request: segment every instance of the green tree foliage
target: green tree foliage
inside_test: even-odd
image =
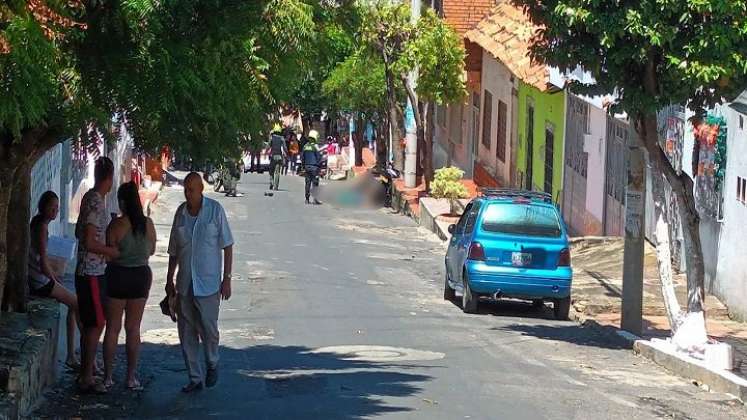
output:
[[[251,137],[258,137],[269,113],[274,112],[280,102],[291,94],[295,82],[304,71],[306,46],[315,38],[314,2],[298,0],[9,0],[0,3],[0,283],[5,279],[8,243],[7,226],[26,226],[25,222],[9,223],[8,205],[15,196],[28,212],[27,200],[29,171],[36,159],[52,146],[66,138],[77,138],[81,144],[111,140],[118,134],[110,129],[113,118],[125,123],[140,147],[153,150],[165,144],[196,158],[217,158],[236,155]],[[26,250],[18,248],[18,258],[25,258]],[[18,232],[27,239],[28,232]]]
[[[535,57],[564,70],[574,70],[578,65],[590,72],[596,81],[594,85],[573,84],[573,90],[586,94],[617,93],[612,109],[625,111],[631,117],[649,155],[653,168],[657,218],[667,213],[663,201],[663,175],[671,186],[677,201],[683,226],[688,274],[688,309],[692,312],[702,312],[704,271],[699,229],[699,218],[695,203],[692,180],[685,174],[676,172],[659,146],[655,112],[672,103],[686,104],[700,116],[706,108],[730,98],[747,84],[747,2],[731,0],[645,0],[618,2],[587,0],[514,0],[527,8],[533,21],[541,27],[532,51]]]
[[[323,84],[333,70],[348,57],[353,54],[356,46],[354,37],[359,25],[359,18],[353,1],[340,1],[336,2],[319,2],[314,5],[314,19],[316,35],[313,42],[309,43],[305,52],[306,63],[303,67],[303,72],[295,86],[295,90],[287,102],[292,108],[300,109],[307,116],[319,117],[323,112],[334,115],[340,106],[335,98],[324,95]]]
[[[419,99],[428,102],[434,102],[440,105],[457,102],[466,98],[466,91],[463,79],[465,52],[462,40],[453,29],[440,19],[432,10],[428,10],[417,22],[413,29],[413,34],[410,42],[406,44],[404,54],[397,64],[397,68],[404,74],[412,69],[418,69],[419,76],[416,89]]]
[[[725,0],[642,0],[630,2],[602,2],[587,0],[557,0],[537,2],[526,0],[517,1],[525,5],[536,23],[543,25],[532,53],[545,61],[571,71],[579,65],[592,73],[597,83],[593,86],[577,86],[578,91],[607,94],[614,91],[618,93],[616,107],[634,115],[654,112],[672,103],[687,103],[693,110],[700,111],[732,96],[745,86],[747,70],[747,4],[743,1]]]
[[[433,178],[432,157],[432,134],[426,132],[428,102],[457,103],[465,98],[466,92],[462,78],[465,54],[462,42],[458,35],[430,9],[425,10],[421,17],[413,22],[408,4],[379,1],[364,7],[361,38],[369,50],[380,56],[384,64],[390,110],[396,108],[396,90],[404,88],[414,110],[420,154],[427,188]],[[418,83],[414,90],[407,82],[407,75],[414,71],[418,73]],[[396,120],[394,112],[391,112],[391,120]],[[401,155],[398,150],[394,157]]]
[[[379,57],[367,54],[360,50],[335,67],[323,84],[323,92],[326,97],[333,98],[337,106],[344,111],[357,111],[370,115],[384,109],[386,96],[386,84],[383,63]]]

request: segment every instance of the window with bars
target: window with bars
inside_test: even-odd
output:
[[[484,92],[483,128],[482,135],[482,144],[490,151],[491,136],[491,132],[492,128],[491,124],[492,120],[492,95],[487,89]]]
[[[497,139],[496,156],[501,162],[505,162],[506,154],[506,142],[507,120],[507,105],[502,101],[498,101],[498,112],[497,135]]]

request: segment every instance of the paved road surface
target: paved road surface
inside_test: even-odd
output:
[[[187,396],[177,392],[187,379],[173,322],[159,314],[167,260],[165,250],[173,210],[183,196],[179,189],[165,189],[154,214],[160,235],[159,251],[153,261],[155,280],[143,326],[142,378],[147,388],[141,393],[128,393],[117,387],[106,397],[74,396],[68,374],[36,415],[43,416],[124,417],[149,418],[352,419],[378,417],[400,419],[732,419],[747,417],[745,409],[724,395],[708,393],[634,355],[613,339],[579,327],[576,323],[554,321],[550,310],[534,310],[528,304],[509,302],[484,305],[481,315],[466,316],[456,305],[442,301],[443,245],[408,219],[382,210],[346,210],[303,204],[302,178],[284,176],[275,197],[264,197],[267,175],[245,176],[239,188],[244,197],[229,198],[209,193],[225,205],[236,241],[234,297],[221,306],[222,360],[218,387]],[[125,365],[122,353],[118,367]]]

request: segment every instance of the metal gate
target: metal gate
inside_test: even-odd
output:
[[[565,167],[563,185],[562,215],[573,235],[585,235],[585,223],[587,184],[588,153],[584,152],[584,145],[585,135],[589,133],[589,104],[575,96],[570,95],[568,99],[568,111],[566,127],[565,148]]]
[[[608,236],[622,236],[624,231],[625,215],[625,192],[627,181],[628,144],[630,137],[629,124],[608,115],[607,119],[606,142],[605,189],[604,234]]]

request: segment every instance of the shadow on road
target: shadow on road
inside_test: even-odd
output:
[[[515,324],[491,328],[494,331],[517,332],[524,336],[529,336],[545,340],[565,342],[581,346],[588,346],[609,349],[629,349],[630,345],[627,341],[615,334],[612,330],[608,331],[601,329],[595,330],[581,326],[577,324],[560,323],[556,325]]]
[[[142,392],[125,391],[123,387],[125,362],[123,347],[119,349],[115,379],[117,383],[107,395],[78,395],[74,385],[74,374],[65,373],[54,390],[47,391],[45,403],[33,414],[33,418],[121,418],[125,417],[194,418],[210,417],[267,419],[276,418],[337,418],[352,419],[367,418],[381,414],[410,412],[411,408],[388,404],[385,399],[410,396],[421,391],[419,384],[431,380],[429,375],[408,373],[407,370],[426,368],[418,365],[381,363],[353,360],[342,354],[314,353],[308,347],[263,345],[241,348],[221,347],[220,381],[216,387],[187,395],[179,392],[187,377],[179,345],[143,343],[139,377],[145,388]]]
[[[532,319],[554,319],[553,313],[551,307],[545,305],[541,308],[535,307],[529,302],[514,300],[481,300],[478,309],[477,315],[489,315],[503,317],[514,317]],[[461,310],[461,296],[451,302]]]

